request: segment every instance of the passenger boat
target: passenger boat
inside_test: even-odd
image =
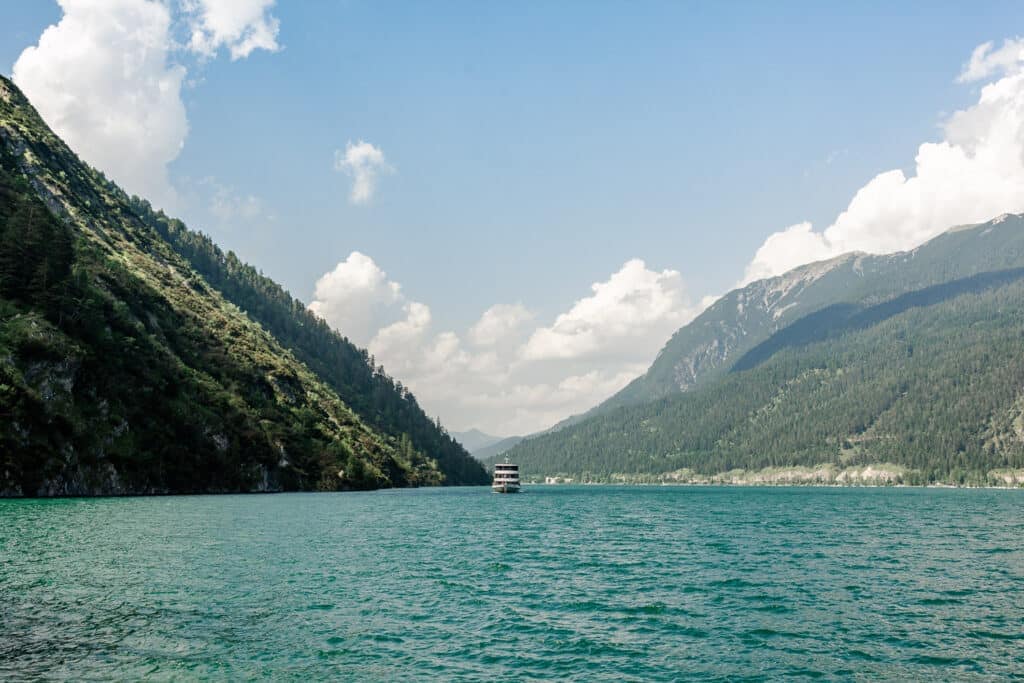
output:
[[[492,484],[492,491],[498,493],[514,493],[519,492],[520,488],[519,465],[511,464],[507,460],[503,463],[495,463],[494,476]]]

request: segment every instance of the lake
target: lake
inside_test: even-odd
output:
[[[534,486],[517,496],[492,495],[486,488],[429,489],[364,493],[37,500],[0,500],[0,678],[231,678],[388,680],[431,679],[670,680],[684,678],[791,677],[990,680],[1024,671],[1024,491],[920,489]]]

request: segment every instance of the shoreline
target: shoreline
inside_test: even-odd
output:
[[[1002,468],[979,471],[948,473],[944,476],[961,480],[957,482],[937,478],[929,481],[923,471],[888,462],[848,466],[832,463],[762,468],[753,470],[735,469],[705,475],[687,467],[656,474],[615,472],[597,477],[590,473],[545,475],[534,479],[538,484],[542,478],[544,485],[575,484],[606,484],[672,486],[811,486],[834,487],[912,487],[949,488],[1024,488],[1024,468]]]
[[[1024,491],[1024,485],[1013,486],[932,484],[879,484],[791,483],[673,482],[656,483],[646,482],[583,482],[561,483],[523,482],[523,488],[619,487],[624,488],[664,488],[793,489],[913,489],[917,490],[934,489],[965,490]],[[152,499],[182,497],[217,497],[238,496],[247,497],[327,494],[332,495],[367,494],[382,493],[399,494],[409,491],[467,489],[476,488],[490,490],[490,485],[460,485],[454,486],[384,488],[341,491],[280,491],[214,492],[148,493],[77,495],[32,496],[0,496],[0,504],[9,501],[103,500],[108,499]]]
[[[894,489],[929,489],[1024,490],[1024,485],[960,485],[936,483],[922,484],[908,484],[850,483],[846,484],[782,482],[778,483],[760,482],[742,483],[732,482],[590,482],[553,483],[539,482],[524,482],[523,486],[538,487],[570,487],[593,486],[646,487],[737,488],[825,488],[844,489],[867,488]]]

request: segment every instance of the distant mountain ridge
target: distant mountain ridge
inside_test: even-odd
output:
[[[524,437],[518,436],[512,436],[473,451],[473,456],[483,462],[492,462],[510,450],[524,439]]]
[[[480,449],[494,444],[502,440],[504,437],[495,436],[481,431],[475,428],[470,429],[462,432],[452,432],[451,435],[455,440],[466,448],[471,454]]]

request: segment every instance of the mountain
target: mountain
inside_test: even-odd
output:
[[[478,450],[493,445],[504,439],[502,437],[496,436],[485,433],[477,429],[473,428],[464,432],[452,432],[451,435],[454,439],[465,447],[471,454]]]
[[[368,355],[331,330],[273,282],[137,198],[131,198],[77,158],[43,122],[13,83],[0,77],[0,495],[69,495],[276,490],[332,490],[453,483],[487,483],[487,473],[439,425],[425,415],[409,392],[368,361]]]
[[[512,436],[473,451],[473,456],[483,462],[492,462],[507,452],[524,439],[524,437],[518,436]]]
[[[984,483],[1001,479],[1003,470],[1024,467],[1024,218],[1007,215],[981,225],[956,228],[911,251],[883,256],[853,254],[805,266],[729,293],[671,338],[647,373],[582,420],[549,434],[526,440],[508,454],[530,475],[567,474],[607,479],[623,473],[643,477],[707,480],[735,470],[732,480],[771,468],[825,468],[808,478],[834,480],[846,470],[888,464],[884,479],[922,483],[936,481]]]
[[[509,450],[524,438],[520,436],[504,437],[499,437],[487,434],[476,429],[471,429],[465,432],[456,432],[451,435],[469,450],[473,457],[481,461],[491,460]]]
[[[690,323],[677,331],[661,350],[648,371],[594,409],[559,423],[558,428],[621,406],[638,404],[693,389],[724,374],[737,358],[782,329],[810,313],[840,302],[870,305],[909,291],[976,274],[1020,265],[1022,247],[1013,226],[1017,217],[1003,216],[983,226],[958,226],[909,252],[879,255],[851,252],[835,258],[798,267],[778,277],[760,280],[726,294]],[[1002,230],[987,230],[1009,220]]]
[[[427,416],[407,387],[387,375],[383,367],[375,365],[371,356],[332,329],[280,286],[253,267],[240,261],[233,252],[224,253],[208,236],[188,230],[182,222],[153,211],[148,202],[132,196],[130,203],[137,216],[168,243],[174,251],[226,299],[262,326],[339,395],[367,424],[398,439],[408,438],[412,446],[437,462],[446,484],[483,484],[489,481],[485,470],[443,427],[440,422]]]

